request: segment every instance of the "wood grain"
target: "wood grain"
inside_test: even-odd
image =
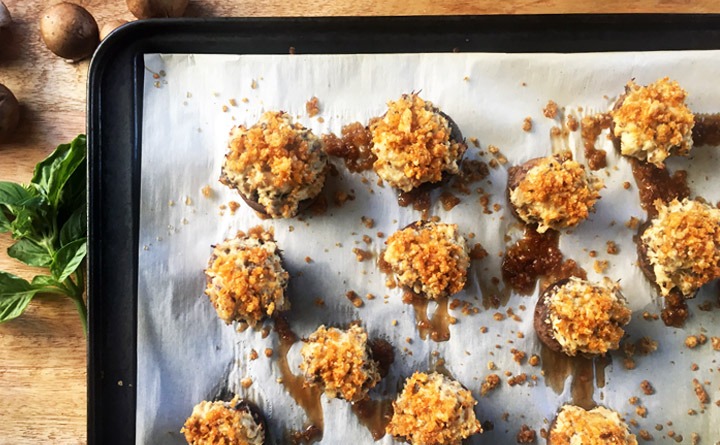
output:
[[[36,443],[73,444],[86,442],[86,344],[75,309],[69,300],[44,297],[32,304],[27,312],[19,319],[0,325],[0,444]],[[68,141],[85,131],[86,85],[87,61],[72,65],[52,55],[39,40],[38,21],[43,10],[58,0],[4,0],[16,21],[10,30],[0,32],[0,80],[15,93],[22,105],[22,123],[12,142],[0,146],[0,180],[29,181],[34,165],[60,143]],[[503,14],[578,13],[635,13],[639,12],[690,13],[720,13],[720,3],[716,0],[611,0],[600,2],[593,0],[508,0],[501,2],[466,0],[447,2],[432,0],[386,0],[381,2],[341,0],[257,0],[249,1],[223,0],[191,1],[187,16],[303,16]],[[108,20],[119,19],[132,20],[123,1],[88,0],[79,2],[94,15],[101,26]],[[35,272],[8,259],[3,251],[12,243],[8,235],[0,235],[0,268],[29,278]]]

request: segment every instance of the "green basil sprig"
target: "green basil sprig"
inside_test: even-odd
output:
[[[84,260],[87,250],[86,167],[86,136],[80,135],[70,143],[58,146],[50,156],[36,165],[31,182],[26,185],[0,181],[0,233],[9,232],[16,242],[6,250],[10,257],[30,266],[46,268],[49,274],[37,275],[30,281],[0,270],[0,322],[11,320],[21,315],[35,296],[45,294],[63,294],[73,300],[79,312],[84,332],[87,333],[87,308],[83,297],[85,286],[85,267]]]

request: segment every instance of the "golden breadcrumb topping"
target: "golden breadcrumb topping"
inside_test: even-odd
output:
[[[230,148],[222,168],[221,182],[237,190],[248,199],[257,202],[264,207],[267,214],[274,218],[285,218],[294,216],[298,211],[298,206],[301,201],[313,198],[319,194],[324,184],[326,175],[327,157],[323,150],[323,142],[302,125],[293,123],[288,113],[271,111],[263,114],[259,122],[249,128],[242,126],[234,128],[231,133]]]
[[[655,205],[659,213],[640,237],[647,249],[647,257],[653,268],[656,280],[663,296],[667,296],[673,288],[677,288],[684,296],[691,296],[699,287],[720,276],[720,210],[703,203],[685,198],[681,202],[676,199],[666,205],[658,201]]]
[[[474,434],[482,432],[482,428],[474,413],[473,407],[477,404],[470,391],[464,388],[456,381],[437,373],[428,374],[416,372],[406,380],[403,391],[393,403],[394,413],[386,429],[387,433],[395,437],[404,439],[413,445],[459,445],[462,440]]]
[[[559,413],[549,434],[548,445],[637,445],[636,435],[630,433],[627,425],[623,422],[618,413],[603,407],[597,407],[587,411],[582,408],[571,405],[565,405]]]
[[[464,142],[451,140],[451,129],[448,121],[431,102],[423,100],[418,94],[405,94],[399,100],[388,102],[388,110],[384,117],[373,123],[370,127],[372,135],[372,152],[377,158],[373,166],[378,175],[392,186],[407,192],[424,183],[440,182],[443,173],[456,174],[459,170],[458,162],[467,148]]]
[[[692,147],[692,130],[694,126],[694,116],[685,103],[687,92],[680,87],[678,83],[665,77],[645,87],[639,86],[632,81],[628,82],[625,96],[620,106],[612,111],[615,136],[621,138],[621,154],[641,158],[662,168],[665,159],[672,154],[687,155]]]
[[[324,387],[325,394],[331,398],[339,397],[352,402],[361,400],[367,396],[368,391],[380,381],[380,376],[377,362],[373,360],[367,342],[368,338],[367,333],[362,327],[352,326],[346,331],[335,328],[327,328],[321,325],[306,341],[301,350],[303,360],[300,365],[307,381],[311,383],[317,383]]]
[[[195,406],[191,415],[186,421],[181,431],[185,436],[187,443],[193,445],[263,445],[265,440],[265,432],[262,425],[257,423],[248,409],[236,409],[237,398],[230,402],[217,401],[213,402],[204,401]]]
[[[432,223],[417,223],[398,231],[391,235],[386,242],[387,247],[384,253],[384,261],[388,263],[398,282],[418,294],[435,299],[455,294],[464,288],[470,260],[465,239],[459,235],[456,224]]]
[[[609,350],[613,350],[618,348],[620,340],[624,334],[623,326],[629,323],[632,312],[627,306],[625,299],[618,292],[601,285],[592,283],[572,276],[568,282],[558,287],[546,297],[545,302],[549,309],[547,323],[551,325],[554,338],[558,341],[565,353],[574,357],[578,352],[590,354],[604,354]]]
[[[549,229],[559,230],[577,225],[589,216],[589,212],[594,211],[594,204],[600,197],[599,191],[603,186],[603,181],[587,173],[582,165],[571,159],[559,160],[551,156],[542,159],[527,172],[525,176],[510,193],[510,200],[520,218],[530,224],[536,223],[538,232],[543,233]]]
[[[290,302],[284,297],[289,275],[283,268],[279,249],[274,239],[274,232],[272,228],[267,231],[259,226],[250,230],[247,235],[239,231],[236,237],[213,246],[213,250],[206,272],[207,284],[205,292],[213,304],[220,318],[229,324],[233,321],[243,321],[253,326],[258,322],[275,312],[289,309]]]

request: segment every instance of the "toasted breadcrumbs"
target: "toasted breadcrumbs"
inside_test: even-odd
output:
[[[625,299],[619,293],[598,284],[594,284],[572,276],[566,284],[558,287],[546,298],[545,302],[549,309],[549,317],[544,322],[551,325],[553,336],[562,347],[563,352],[574,357],[578,352],[590,354],[604,354],[608,351],[618,348],[620,340],[624,334],[623,326],[629,323],[632,311],[627,307]]]
[[[574,405],[565,405],[560,411],[548,436],[548,445],[605,445],[609,444],[620,445],[637,445],[636,436],[630,433],[627,425],[621,419],[618,413],[600,406],[588,411]]]
[[[195,406],[191,415],[186,421],[181,431],[185,436],[187,443],[193,445],[263,445],[265,441],[265,432],[262,424],[257,423],[248,409],[234,409],[237,404],[237,398],[229,402],[218,401],[212,402],[204,401]]]
[[[612,111],[614,126],[614,135],[621,139],[621,153],[630,156],[645,160],[659,167],[663,167],[664,160],[672,154],[687,155],[692,147],[692,130],[694,126],[694,116],[685,103],[687,92],[680,87],[678,83],[665,77],[645,87],[639,86],[632,81],[628,82],[625,96],[620,107]]]
[[[414,445],[443,445],[458,444],[464,439],[474,434],[482,432],[481,424],[476,418],[473,408],[476,403],[470,391],[464,388],[456,381],[437,373],[428,374],[417,372],[406,380],[403,391],[393,403],[394,413],[386,429],[387,433],[397,438],[403,439]]]
[[[464,238],[457,232],[457,225],[440,223],[416,223],[391,235],[386,242],[387,247],[383,255],[384,261],[388,263],[399,283],[416,293],[434,299],[452,295],[462,290],[465,285],[470,259]]]
[[[683,199],[683,201],[674,200],[667,205],[656,203],[658,215],[642,235],[642,241],[647,247],[647,257],[653,268],[662,295],[666,296],[676,287],[684,296],[691,296],[702,285],[720,276],[720,210],[698,201]]]
[[[323,150],[323,142],[309,130],[294,122],[286,112],[265,112],[258,123],[249,128],[242,126],[234,128],[231,133],[230,150],[226,157],[222,170],[220,181],[224,184],[239,191],[243,196],[262,205],[268,215],[274,218],[288,218],[297,214],[299,202],[317,197],[324,185],[327,168],[327,157]]]
[[[368,338],[367,332],[361,326],[353,325],[347,330],[343,330],[321,326],[306,340],[301,349],[302,360],[300,367],[309,383],[321,385],[327,397],[334,398],[340,398],[353,402],[361,400],[367,396],[368,391],[380,381],[380,376],[377,363],[373,358],[367,342]]]
[[[379,177],[394,187],[407,192],[424,183],[431,182],[439,182],[442,178],[443,173],[455,174],[459,172],[459,162],[467,148],[465,142],[451,140],[451,130],[448,121],[431,102],[423,100],[418,94],[405,94],[399,100],[388,102],[388,110],[383,118],[379,119],[370,126],[373,144],[371,150],[377,158],[373,167]]]
[[[233,321],[241,321],[253,326],[266,317],[276,312],[289,309],[291,303],[285,297],[285,290],[290,275],[284,269],[279,255],[280,251],[274,239],[273,229],[266,231],[261,227],[255,227],[246,235],[240,231],[236,237],[215,245],[206,272],[205,270],[207,284],[205,293],[210,299],[220,318],[229,324]]]
[[[581,164],[571,159],[560,161],[552,156],[543,159],[528,171],[524,178],[510,193],[510,200],[521,219],[530,224],[538,223],[537,231],[542,234],[549,229],[561,229],[575,226],[588,217],[593,208],[595,203],[600,197],[599,190],[604,186],[600,179],[588,174]]]

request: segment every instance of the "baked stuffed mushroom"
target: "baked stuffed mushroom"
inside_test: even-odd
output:
[[[403,440],[413,445],[458,445],[465,439],[482,431],[482,427],[474,412],[474,407],[477,403],[470,392],[458,382],[438,373],[424,373],[416,372],[406,380],[404,388],[393,403],[393,415],[385,431],[397,439]]]
[[[249,402],[236,398],[229,402],[219,401],[212,402],[203,401],[195,406],[191,415],[186,421],[181,431],[189,445],[265,445],[267,428],[264,416],[256,406]]]
[[[277,312],[289,309],[290,303],[285,294],[289,276],[282,264],[281,252],[274,239],[273,229],[267,230],[257,227],[250,230],[248,234],[239,232],[235,238],[229,239],[215,245],[206,270],[206,287],[205,292],[215,308],[219,317],[228,324],[234,321],[245,322],[252,326]]]
[[[370,126],[372,141],[371,151],[377,158],[373,165],[375,171],[381,179],[402,192],[408,192],[424,184],[438,184],[446,177],[458,173],[461,161],[467,146],[459,129],[453,121],[430,102],[422,99],[417,93],[402,95],[398,100],[388,102],[388,111],[379,119],[373,122]]]
[[[309,205],[320,194],[325,182],[327,171],[327,156],[324,151],[322,140],[298,123],[293,123],[289,114],[283,112],[271,111],[263,114],[256,124],[248,128],[241,126],[232,129],[229,146],[230,150],[222,167],[220,182],[237,190],[246,203],[260,213],[273,218],[290,218]]]
[[[572,278],[561,280],[547,288],[539,297],[534,314],[534,327],[540,340],[552,350],[574,356],[578,354],[587,355],[601,355],[618,348],[620,340],[624,334],[624,326],[628,324],[631,318],[631,312],[623,296],[616,290],[578,278]]]
[[[301,350],[302,361],[300,367],[308,383],[320,386],[328,398],[339,398],[352,402],[356,402],[365,398],[370,390],[380,381],[381,377],[378,362],[373,358],[366,331],[362,327],[353,325],[348,330],[327,327],[321,326],[305,340]]]
[[[615,138],[621,154],[649,162],[663,169],[665,159],[671,155],[688,155],[693,145],[692,132],[695,123],[694,116],[685,103],[687,92],[675,82],[666,77],[646,86],[639,86],[632,80],[626,85],[625,92],[618,100],[612,112],[612,134]]]
[[[639,262],[643,271],[650,281],[658,286],[661,296],[667,296],[674,292],[678,292],[686,298],[691,298],[701,286],[720,276],[720,210],[698,201],[685,198],[681,202],[676,199],[667,204],[656,202],[658,215],[641,228],[638,246]]]
[[[392,234],[387,240],[383,258],[392,272],[398,284],[418,295],[431,299],[443,298],[460,292],[465,286],[470,259],[465,239],[459,233],[457,225],[431,222],[416,222]]]
[[[508,174],[508,197],[513,211],[517,217],[527,224],[536,224],[538,233],[543,233],[550,229],[559,230],[573,227],[585,220],[594,209],[594,205],[600,197],[599,191],[603,186],[602,180],[588,173],[582,165],[572,159],[551,156],[532,159],[520,165],[510,168]]]
[[[609,444],[618,445],[637,445],[638,443],[635,435],[630,433],[628,426],[620,417],[617,412],[601,406],[588,410],[572,405],[564,405],[551,425],[547,438],[547,445],[605,445]]]

